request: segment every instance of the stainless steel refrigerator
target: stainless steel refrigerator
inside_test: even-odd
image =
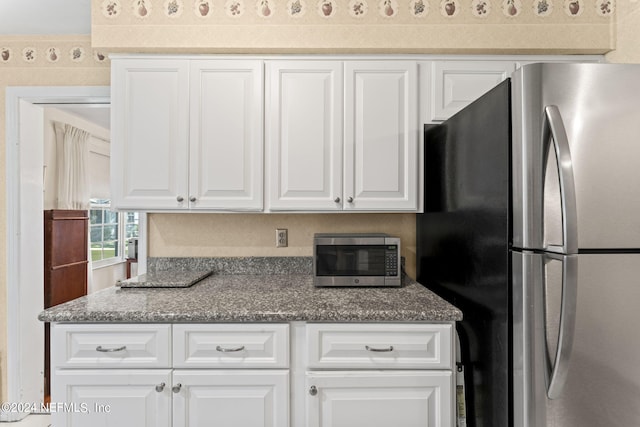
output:
[[[534,64],[521,67],[507,80],[440,125],[425,125],[425,213],[417,215],[417,279],[463,310],[464,320],[457,325],[466,386],[467,425],[471,427],[617,427],[640,426],[640,65],[594,64]]]

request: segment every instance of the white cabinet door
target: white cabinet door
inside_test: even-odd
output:
[[[287,427],[289,423],[289,375],[287,370],[176,370],[173,374],[173,383],[175,392],[173,398],[173,427],[202,427],[225,426],[260,427]]]
[[[306,384],[307,392],[307,427],[351,427],[356,426],[379,427],[397,426],[408,427],[453,427],[452,404],[452,380],[451,371],[398,371],[394,372],[374,371],[311,372],[307,374]]]
[[[433,61],[432,109],[431,107],[432,117],[426,118],[427,121],[442,121],[447,119],[508,77],[516,69],[516,63],[512,61]]]
[[[267,76],[269,83],[267,101],[268,110],[267,127],[269,209],[274,210],[342,210],[342,146],[343,94],[342,61],[272,61],[267,64]]]
[[[195,60],[191,62],[190,131],[190,169],[189,204],[192,209],[217,209],[262,210],[263,152],[263,61],[249,60]]]
[[[345,114],[348,118],[345,123],[345,155],[344,208],[348,210],[417,210],[418,200],[417,182],[418,160],[417,142],[419,133],[417,124],[418,100],[417,62],[412,61],[347,61],[345,65]]]
[[[52,425],[63,427],[110,426],[119,427],[171,427],[171,398],[170,370],[109,370],[55,370],[52,385]]]
[[[112,93],[111,176],[112,206],[121,209],[180,209],[188,207],[188,174],[189,102],[189,66],[186,60],[123,60],[113,59],[112,64]]]

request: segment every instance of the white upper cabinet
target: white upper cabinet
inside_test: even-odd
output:
[[[111,183],[112,206],[119,208],[176,209],[187,205],[177,201],[178,196],[186,197],[188,189],[189,88],[189,66],[187,61],[177,60],[160,60],[130,59],[132,60],[112,60],[112,86]]]
[[[267,176],[268,206],[271,210],[342,210],[343,142],[342,138],[343,122],[343,80],[342,63],[338,61],[269,61],[267,65],[268,92],[267,99],[267,128],[268,172]]]
[[[413,61],[350,61],[345,63],[345,107],[347,119],[345,123],[345,183],[344,187],[345,209],[362,210],[395,210],[416,211],[418,204],[417,180],[418,162],[418,125],[418,80],[417,63]]]
[[[262,60],[246,60],[130,59],[114,58],[112,62],[112,206],[122,209],[161,210],[199,209],[218,210],[262,210],[263,84]]]
[[[431,63],[433,68],[432,73],[433,83],[431,97],[431,117],[426,118],[430,121],[442,121],[447,119],[508,77],[516,68],[516,63],[512,61],[435,61]]]
[[[267,64],[269,87],[267,98],[267,133],[269,210],[301,210],[416,211],[418,197],[417,184],[418,94],[417,63],[413,61],[272,61]]]
[[[168,211],[193,210],[211,211],[324,212],[336,211],[417,212],[422,211],[422,137],[424,124],[444,121],[508,77],[520,64],[537,61],[572,61],[571,57],[544,57],[444,58],[387,56],[280,56],[276,57],[117,55],[112,58],[112,155],[111,162],[112,206],[122,210]],[[597,61],[596,56],[580,60]]]
[[[190,147],[189,200],[192,209],[235,209],[262,210],[263,148],[263,78],[262,63],[258,61],[238,61],[198,60],[191,62],[190,129]]]

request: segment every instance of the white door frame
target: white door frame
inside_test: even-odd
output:
[[[21,301],[20,294],[21,287],[30,285],[21,283],[21,238],[20,234],[21,224],[21,207],[20,126],[20,102],[25,101],[33,104],[72,103],[110,103],[110,88],[105,86],[70,87],[6,87],[6,94],[6,223],[6,247],[7,325],[7,370],[6,374],[7,388],[6,402],[39,402],[42,396],[24,395],[23,390],[34,388],[23,384],[23,361],[26,357],[23,351],[23,340],[31,340],[40,333],[41,327],[37,322],[25,321],[23,312],[25,307],[32,301]],[[0,421],[17,421],[27,414],[3,413],[0,417]],[[42,293],[42,284],[32,285]],[[44,266],[31,266],[31,268],[41,268]]]

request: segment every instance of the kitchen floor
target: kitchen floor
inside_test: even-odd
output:
[[[35,415],[30,415],[25,418],[19,422],[11,423],[11,426],[20,427],[50,427],[50,416],[42,414],[37,414]]]

